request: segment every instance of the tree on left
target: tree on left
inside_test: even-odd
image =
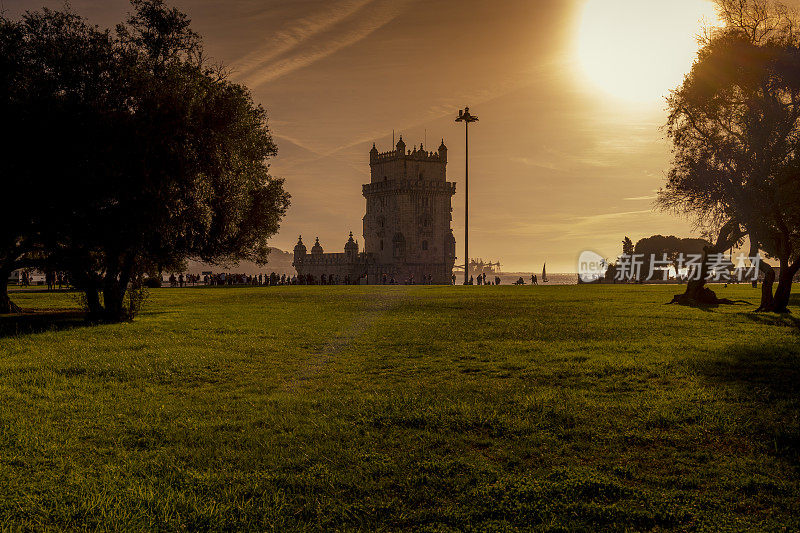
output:
[[[248,259],[264,263],[268,253],[267,239],[275,234],[290,202],[282,181],[269,175],[269,161],[277,152],[263,107],[254,104],[248,88],[230,82],[223,68],[206,63],[199,36],[192,31],[186,15],[165,5],[162,0],[132,0],[133,13],[113,31],[102,30],[69,11],[28,12],[17,22],[0,17],[0,109],[3,119],[0,163],[6,188],[0,223],[0,313],[13,310],[4,283],[14,268],[47,264],[69,273],[72,283],[83,291],[91,318],[113,320],[131,319],[136,310],[136,292],[144,275],[195,257],[212,262]]]

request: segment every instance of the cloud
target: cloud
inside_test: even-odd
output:
[[[650,196],[646,196],[632,197],[624,198],[624,200],[629,201],[636,201],[653,200],[657,198],[657,196],[655,195],[648,195]]]
[[[277,79],[298,69],[308,66],[364,39],[396,18],[405,8],[411,0],[352,0],[335,4],[334,8],[320,15],[312,16],[302,19],[286,30],[282,31],[264,47],[249,54],[234,64],[243,82],[252,88]]]
[[[587,224],[591,225],[600,222],[636,215],[648,213],[652,213],[652,210],[639,210],[635,211],[631,211],[607,213],[587,216],[576,217],[577,221],[583,224]]]
[[[327,4],[328,9],[317,11],[312,15],[300,19],[285,29],[276,33],[261,46],[234,62],[239,73],[245,75],[258,70],[275,58],[290,51],[309,39],[339,23],[374,0],[347,0]]]
[[[653,215],[653,210],[637,210],[581,216],[570,214],[549,214],[534,222],[514,216],[506,216],[497,226],[487,229],[486,233],[496,233],[506,235],[540,237],[553,236],[560,241],[591,237],[595,238],[598,234],[598,229],[608,229],[616,224],[624,226],[630,223],[626,219],[643,215]]]

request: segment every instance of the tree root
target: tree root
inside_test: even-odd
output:
[[[787,314],[791,314],[791,310],[788,309],[788,307],[781,309],[779,309],[774,306],[761,306],[752,312],[759,313],[768,313]]]
[[[748,303],[740,300],[735,301],[727,298],[718,298],[712,289],[704,287],[692,293],[686,293],[676,294],[669,303],[694,307],[716,307],[720,305],[734,305],[738,303]]]
[[[21,308],[11,300],[7,300],[4,302],[0,303],[0,314],[14,314],[23,312]]]

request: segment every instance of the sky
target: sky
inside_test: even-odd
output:
[[[188,13],[210,56],[231,68],[233,80],[250,86],[255,100],[267,109],[279,153],[272,163],[272,174],[284,178],[293,203],[271,245],[291,251],[300,233],[308,243],[318,235],[327,252],[341,251],[350,231],[360,236],[365,204],[360,185],[369,181],[368,153],[374,141],[381,152],[391,150],[393,131],[411,146],[423,142],[433,151],[443,138],[449,149],[448,180],[457,182],[453,222],[459,259],[463,260],[464,125],[453,122],[459,110],[467,105],[481,120],[470,127],[470,257],[501,261],[503,271],[539,271],[546,260],[549,272],[575,272],[579,253],[591,249],[610,259],[620,254],[623,236],[636,240],[655,234],[693,236],[691,221],[654,210],[655,193],[664,183],[670,160],[670,147],[663,128],[666,119],[664,98],[690,68],[701,24],[714,22],[713,4],[705,0],[327,0],[175,0],[170,3]],[[129,9],[127,0],[71,0],[72,9],[102,26],[114,26]],[[62,0],[0,0],[7,15],[17,16],[26,9],[63,6]]]

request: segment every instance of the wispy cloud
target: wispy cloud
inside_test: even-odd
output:
[[[233,64],[243,82],[252,87],[256,87],[279,78],[296,70],[308,66],[364,39],[396,18],[412,0],[348,0],[332,4],[331,9],[320,14],[304,18],[278,34],[262,47]]]
[[[528,157],[512,157],[509,159],[513,162],[519,163],[526,166],[550,170],[561,170],[556,164],[550,161],[544,160],[540,160],[536,158]]]
[[[327,8],[316,12],[312,15],[299,19],[284,30],[278,32],[265,41],[263,45],[253,50],[235,62],[236,68],[240,74],[246,75],[261,68],[272,60],[288,52],[318,34],[325,31],[353,14],[374,0],[346,0],[327,4]]]
[[[633,215],[647,214],[652,213],[652,210],[642,210],[618,212],[606,213],[594,215],[576,217],[577,221],[583,224],[592,225],[596,223],[627,217]]]
[[[657,198],[657,196],[655,195],[650,195],[646,196],[632,197],[624,198],[624,200],[629,201],[638,201],[653,200]]]
[[[618,225],[624,226],[630,224],[631,219],[643,219],[653,214],[653,210],[636,210],[595,214],[591,215],[578,215],[570,213],[548,214],[542,214],[537,217],[526,218],[513,215],[502,216],[495,214],[492,218],[497,222],[494,226],[483,228],[485,233],[543,238],[550,236],[559,240],[572,239],[597,238],[599,229],[612,229]]]

